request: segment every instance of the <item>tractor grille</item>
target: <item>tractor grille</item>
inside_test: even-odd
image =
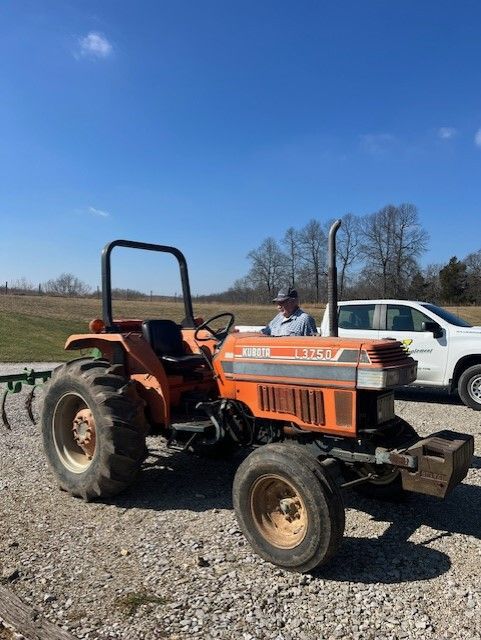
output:
[[[351,427],[353,418],[352,413],[352,400],[353,396],[350,392],[340,391],[334,391],[336,418],[336,426]]]
[[[304,422],[310,424],[321,425],[325,423],[325,419],[323,395],[322,391],[303,388],[287,388],[269,385],[258,385],[258,395],[259,405],[262,411],[276,413],[295,415]]]
[[[406,350],[400,342],[396,341],[389,341],[389,343],[380,343],[375,345],[369,346],[366,350],[368,354],[371,364],[379,364],[385,366],[390,366],[398,364],[407,364],[406,360],[410,358]]]

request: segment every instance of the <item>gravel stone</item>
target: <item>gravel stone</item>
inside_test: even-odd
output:
[[[444,502],[415,494],[401,504],[376,502],[345,491],[346,530],[342,548],[330,565],[306,576],[285,572],[262,561],[245,542],[232,511],[231,483],[241,456],[230,460],[207,460],[168,450],[160,437],[148,437],[150,455],[137,482],[126,492],[105,502],[86,503],[59,491],[44,457],[38,426],[33,426],[25,413],[23,393],[8,397],[6,407],[13,431],[0,427],[0,580],[17,571],[16,579],[4,585],[49,620],[80,639],[91,640],[239,640],[323,640],[345,638],[368,640],[433,639],[481,639],[481,590],[478,571],[481,548],[481,442],[480,413],[463,406],[455,396],[412,389],[397,393],[396,412],[424,435],[446,428],[474,434],[476,454],[467,478]],[[0,375],[21,371],[25,365],[39,370],[53,367],[47,363],[0,365]],[[34,414],[40,414],[41,391],[34,400]]]

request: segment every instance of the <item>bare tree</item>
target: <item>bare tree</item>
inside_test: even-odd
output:
[[[51,295],[74,296],[80,296],[87,295],[90,291],[90,287],[72,274],[68,273],[62,273],[58,278],[47,281],[44,285],[44,290]]]
[[[22,277],[16,280],[15,280],[10,283],[10,289],[12,293],[32,293],[35,288],[33,284],[24,277]]]
[[[399,297],[405,293],[407,285],[419,268],[417,260],[426,249],[428,235],[418,222],[418,212],[414,205],[402,204],[398,207],[389,205],[376,212],[365,217],[362,223],[362,242],[361,251],[365,261],[365,274],[372,278],[373,284],[377,284],[380,294],[384,297],[390,296]]]
[[[321,282],[325,280],[327,246],[326,235],[320,223],[316,220],[312,219],[308,224],[299,231],[299,246],[301,253],[301,259],[305,267],[305,277],[309,278],[314,284],[314,290],[315,302],[319,302],[321,298]]]
[[[344,216],[337,240],[337,254],[340,297],[404,297],[414,290],[421,293],[426,283],[434,288],[425,291],[439,292],[439,275],[431,272],[425,274],[418,261],[427,248],[428,235],[420,224],[416,207],[408,202],[397,206],[390,204],[375,212],[361,218],[349,212]],[[278,284],[289,284],[299,291],[303,299],[318,302],[324,299],[327,291],[326,265],[327,259],[327,229],[331,225],[312,219],[300,230],[290,226],[279,243],[271,237],[264,241],[260,247],[247,254],[252,266],[246,278],[246,285],[254,297],[262,298],[266,295],[271,295]],[[476,282],[474,275],[478,271],[473,257],[473,288]],[[481,267],[479,271],[481,285]],[[479,260],[481,264],[481,250]]]
[[[420,225],[418,221],[418,212],[416,206],[406,203],[402,203],[396,208],[396,212],[394,224],[394,263],[393,294],[399,296],[405,293],[407,285],[409,281],[419,269],[417,259],[426,251],[428,240],[428,234]]]
[[[256,302],[256,290],[252,288],[252,284],[247,277],[243,277],[234,281],[233,285],[221,296],[216,296],[215,300],[222,300],[226,302],[237,303],[251,303]]]
[[[469,300],[479,305],[481,301],[481,249],[476,252],[470,253],[464,260],[467,270],[467,295]]]
[[[393,255],[393,251],[394,241],[393,236],[394,206],[388,205],[379,211],[371,214],[364,217],[362,224],[362,254],[365,260],[365,266],[364,270],[365,274],[370,276],[370,279],[379,280],[381,289],[380,293],[383,297],[387,297],[389,286],[389,268]]]
[[[299,232],[291,226],[286,232],[283,239],[283,244],[286,249],[287,267],[289,272],[290,284],[292,287],[296,287],[297,282],[300,259]]]
[[[111,294],[113,299],[122,300],[142,300],[147,298],[147,294],[144,293],[138,290],[126,288],[127,289],[119,288],[112,288]]]
[[[429,286],[427,290],[428,291],[427,300],[435,302],[440,302],[441,298],[441,287],[439,275],[443,265],[438,263],[430,263],[423,269],[422,273],[426,282],[427,282]]]
[[[339,297],[342,298],[345,290],[346,280],[348,270],[355,262],[359,258],[361,241],[360,232],[360,219],[352,213],[348,213],[342,217],[342,224],[339,230],[336,243],[338,264],[339,284]]]
[[[273,296],[276,288],[280,283],[286,279],[286,256],[281,250],[275,238],[269,237],[256,249],[249,252],[247,258],[251,261],[252,265],[248,275],[248,280],[270,298]]]

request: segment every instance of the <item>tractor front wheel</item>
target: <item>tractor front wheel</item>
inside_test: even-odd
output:
[[[319,462],[299,446],[280,444],[269,444],[255,450],[240,466],[234,479],[233,494],[234,509],[241,529],[256,552],[267,561],[292,571],[307,572],[327,562],[336,552],[341,542],[345,523],[343,502],[338,488]]]
[[[132,483],[146,455],[145,435],[146,431],[143,404],[136,392],[135,385],[117,372],[106,360],[78,359],[63,365],[55,370],[45,392],[41,421],[44,448],[49,464],[55,475],[60,487],[73,495],[87,500],[115,495]]]

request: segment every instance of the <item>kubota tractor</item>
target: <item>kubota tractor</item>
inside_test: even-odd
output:
[[[90,334],[74,335],[67,340],[66,349],[99,349],[102,358],[83,357],[58,367],[46,387],[42,416],[43,443],[50,465],[62,489],[87,500],[114,495],[132,483],[146,455],[146,435],[151,427],[162,430],[170,446],[201,453],[211,450],[220,453],[241,445],[253,449],[238,468],[233,485],[233,502],[239,525],[258,555],[286,569],[306,572],[326,562],[338,549],[344,532],[344,510],[341,489],[349,485],[373,496],[388,497],[410,490],[443,498],[467,473],[473,453],[473,436],[444,431],[421,440],[412,427],[394,414],[394,389],[416,379],[416,364],[398,341],[384,340],[341,339],[337,337],[335,239],[338,221],[330,231],[329,301],[331,318],[330,337],[275,337],[232,331],[235,316],[226,312],[202,322],[194,320],[186,260],[181,252],[173,247],[119,240],[107,244],[102,255],[103,319],[90,322]],[[179,263],[186,317],[180,324],[164,319],[114,319],[112,313],[110,256],[116,246],[171,253]]]

